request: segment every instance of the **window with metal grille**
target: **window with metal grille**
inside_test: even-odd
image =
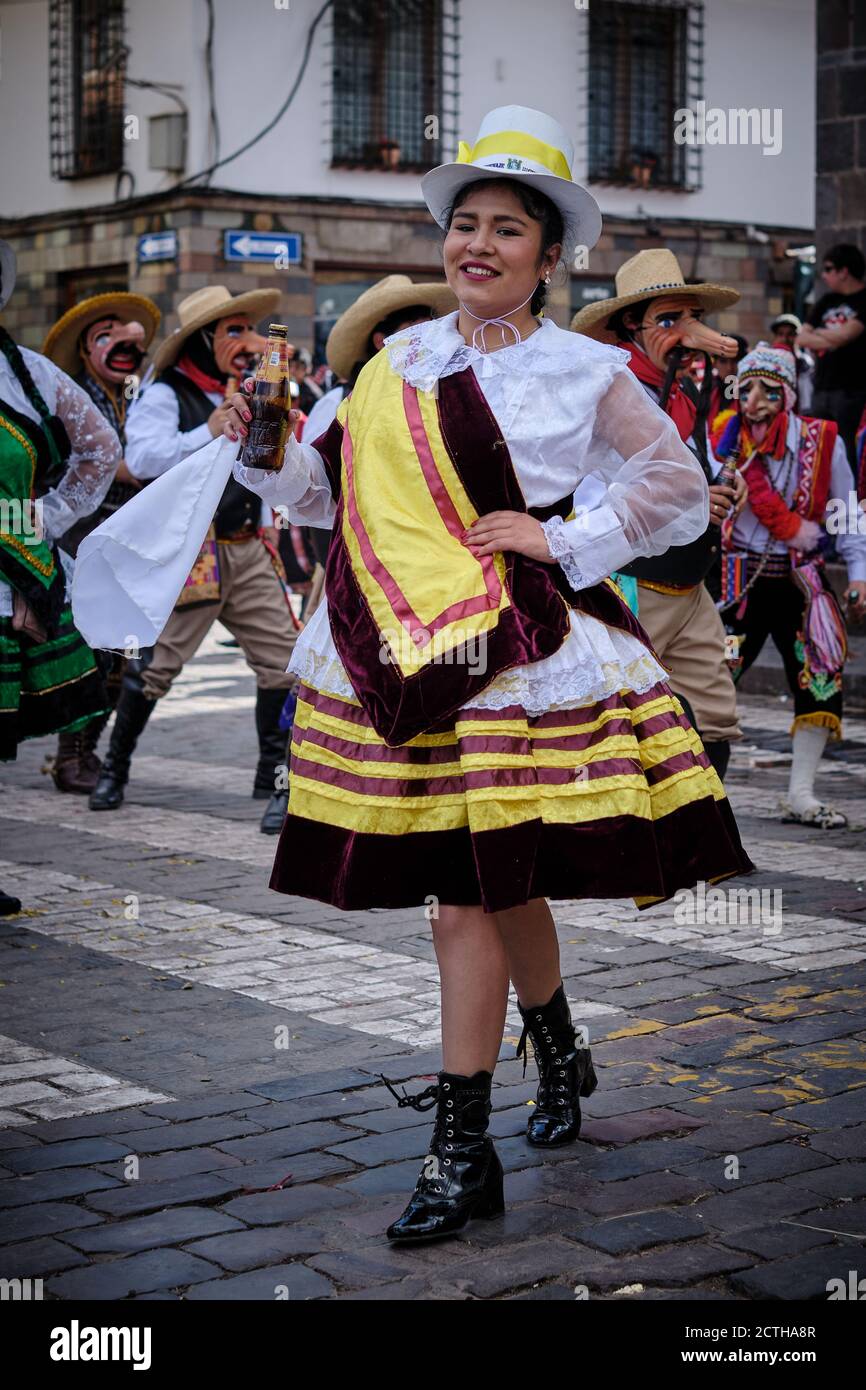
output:
[[[703,5],[686,0],[605,0],[591,5],[588,14],[588,175],[594,181],[649,188],[662,187],[692,190],[700,187],[700,146],[675,143],[675,111],[694,106],[701,94]]]
[[[52,176],[71,179],[117,172],[123,165],[124,82],[126,51],[123,40],[124,22],[124,0],[49,0],[50,151]]]
[[[423,171],[444,161],[444,151],[453,140],[455,126],[458,0],[335,0],[333,11],[332,100],[332,165],[405,171]]]

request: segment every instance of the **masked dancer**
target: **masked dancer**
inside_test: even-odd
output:
[[[283,567],[272,541],[263,542],[261,527],[272,523],[272,514],[231,477],[224,490],[209,534],[174,610],[149,658],[128,663],[107,754],[89,806],[94,810],[114,810],[122,803],[133,751],[150,715],[218,618],[239,642],[257,682],[255,717],[259,751],[252,796],[268,801],[261,823],[263,833],[278,833],[284,819],[288,796],[285,785],[286,735],[279,722],[287,691],[297,682],[285,669],[298,632],[286,595]],[[224,393],[254,367],[267,341],[256,332],[256,321],[277,309],[279,291],[255,290],[233,297],[222,286],[211,286],[191,294],[179,304],[180,327],[159,347],[152,364],[157,380],[146,386],[130,410],[126,428],[126,463],[132,476],[141,483],[161,475],[221,433],[229,410]]]

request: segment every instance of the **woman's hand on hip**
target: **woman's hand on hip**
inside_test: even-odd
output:
[[[502,510],[489,513],[478,518],[464,533],[463,542],[477,557],[490,555],[498,551],[512,551],[546,563],[551,563],[553,558],[550,553],[545,533],[540,521],[526,513]]]

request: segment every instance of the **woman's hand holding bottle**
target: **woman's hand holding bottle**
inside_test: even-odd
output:
[[[249,432],[247,427],[252,418],[248,399],[255,387],[255,379],[251,377],[244,381],[241,391],[236,392],[227,398],[224,404],[228,409],[222,432],[226,438],[234,442],[245,439]],[[288,413],[289,429],[293,430],[302,413],[292,408]]]

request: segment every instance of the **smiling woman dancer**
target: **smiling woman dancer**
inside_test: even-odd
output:
[[[639,625],[606,577],[632,559],[689,542],[708,524],[708,491],[702,472],[671,424],[628,370],[627,354],[562,330],[540,315],[551,274],[579,245],[594,246],[602,225],[596,203],[570,176],[571,144],[555,120],[529,109],[507,106],[486,116],[474,149],[426,175],[421,186],[430,212],[445,231],[443,266],[460,311],[395,333],[363,371],[328,431],[312,445],[289,440],[281,472],[235,470],[239,479],[300,524],[333,525],[323,602],[297,642],[290,667],[302,677],[292,745],[289,809],[270,886],[349,910],[428,904],[441,980],[443,1068],[436,1085],[399,1103],[438,1109],[430,1149],[407,1209],[386,1231],[391,1240],[433,1239],[503,1210],[502,1167],[487,1131],[493,1072],[501,1045],[510,979],[533,1048],[541,1081],[527,1136],[534,1145],[561,1145],[580,1132],[579,1100],[597,1085],[589,1048],[578,1045],[561,978],[556,930],[546,899],[634,897],[644,906],[690,886],[750,870],[723,789]],[[244,437],[249,414],[244,397],[235,395],[227,436]]]

